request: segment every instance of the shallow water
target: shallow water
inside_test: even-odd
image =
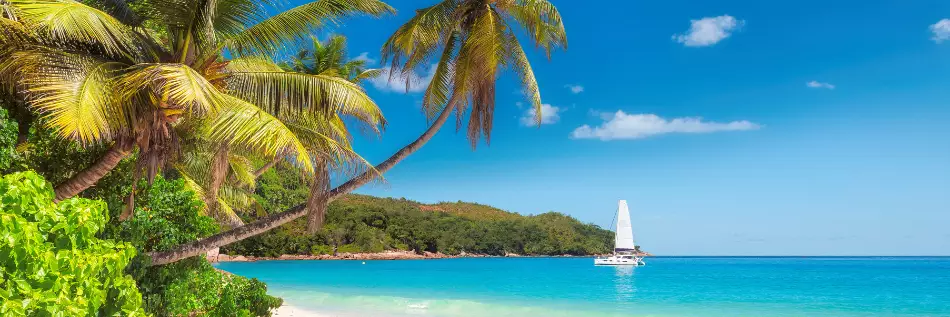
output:
[[[483,258],[431,260],[362,261],[268,261],[248,263],[220,263],[217,267],[240,275],[259,278],[267,283],[272,294],[282,297],[290,305],[341,316],[646,316],[844,316],[950,316],[950,258],[937,257],[893,258],[730,258],[685,257],[681,258],[648,258],[646,267],[594,267],[590,258]]]

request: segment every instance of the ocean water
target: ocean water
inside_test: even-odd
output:
[[[701,316],[720,317],[753,316],[757,317],[784,316],[848,317],[857,316],[950,316],[950,258],[933,257],[815,258],[752,258],[662,257],[648,259],[645,267],[595,267],[591,258],[478,258],[433,260],[362,261],[268,261],[248,263],[222,263],[217,265],[220,269],[266,281],[271,293],[281,297],[290,305],[334,316],[487,316],[492,317],[515,316]]]

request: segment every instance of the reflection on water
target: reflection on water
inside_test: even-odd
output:
[[[628,278],[633,276],[634,270],[634,266],[626,265],[616,265],[618,266],[614,266],[615,270],[615,276],[619,278],[624,278],[624,277]]]
[[[627,301],[632,300],[636,291],[634,274],[635,272],[635,267],[626,265],[614,266],[615,272],[614,282],[616,291],[616,299],[619,301]]]

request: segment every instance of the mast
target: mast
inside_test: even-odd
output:
[[[620,200],[618,204],[617,224],[615,238],[615,253],[620,252],[631,252],[635,250],[635,246],[633,238],[631,220],[626,200]]]

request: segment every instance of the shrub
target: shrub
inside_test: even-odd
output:
[[[23,172],[4,176],[0,181],[0,263],[4,263],[0,269],[0,316],[92,316],[96,315],[143,316],[142,298],[131,277],[122,273],[137,251],[128,243],[99,239],[95,236],[107,222],[106,203],[73,197],[58,204],[52,202],[54,195],[51,185],[34,172]]]
[[[17,158],[18,154],[15,149],[17,138],[18,127],[17,123],[9,118],[7,110],[3,108],[0,108],[0,171],[4,171],[10,168],[11,166]]]
[[[145,311],[158,316],[270,316],[270,310],[281,305],[283,300],[266,295],[266,285],[258,280],[225,274],[215,269],[202,257],[193,257],[175,263],[154,267],[147,267],[146,258],[138,259],[132,271],[143,295]],[[129,241],[141,252],[163,251],[180,244],[209,236],[218,231],[218,227],[212,218],[201,215],[202,202],[194,192],[185,189],[184,180],[167,180],[159,176],[145,192],[137,196],[135,213],[132,218],[116,226],[112,234],[117,237]]]

